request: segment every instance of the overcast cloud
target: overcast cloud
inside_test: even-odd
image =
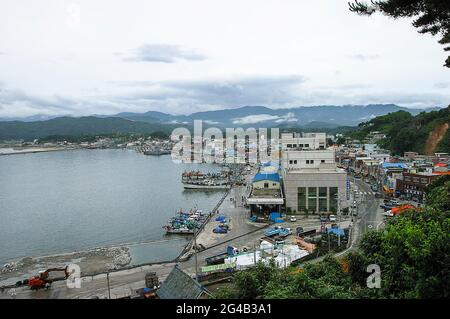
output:
[[[3,1],[0,19],[0,117],[17,117],[37,114],[62,115],[112,114],[124,111],[144,112],[154,110],[179,114],[249,105],[262,105],[274,108],[319,105],[394,103],[408,107],[447,106],[450,102],[450,71],[442,66],[447,55],[434,37],[419,34],[408,19],[393,20],[383,16],[362,17],[348,12],[347,0],[306,1],[302,0],[267,1],[207,0],[126,0],[110,1],[66,0],[16,1]],[[287,116],[271,120],[282,122],[297,120]],[[268,115],[261,114],[255,120],[264,121]],[[253,120],[240,117],[239,122]]]
[[[122,59],[125,61],[140,62],[152,62],[173,63],[179,60],[185,60],[198,61],[205,60],[206,57],[190,49],[182,48],[176,45],[152,44],[145,44],[132,51],[131,56],[126,56]],[[120,56],[123,54],[119,53],[115,54]]]

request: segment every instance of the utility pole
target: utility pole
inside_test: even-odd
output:
[[[327,232],[328,244],[328,249],[329,247],[328,252],[328,254],[331,250],[330,237],[330,232]]]
[[[110,286],[109,276],[109,272],[107,272],[107,281],[108,295],[108,299],[111,299]]]
[[[253,246],[254,258],[254,264],[256,267],[256,247],[255,242],[253,242]]]
[[[199,280],[198,273],[198,263],[197,248],[196,239],[198,232],[196,231],[194,235],[194,247],[195,263],[195,274],[197,282]]]

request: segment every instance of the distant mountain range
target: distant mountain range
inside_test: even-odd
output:
[[[165,124],[140,122],[116,117],[98,118],[100,117],[81,117],[77,118],[69,117],[64,117],[56,118],[44,121],[27,122],[17,121],[12,121],[0,122],[0,140],[12,140],[17,139],[32,140],[36,138],[41,138],[53,136],[70,137],[99,135],[106,134],[129,133],[139,133],[143,134],[152,133],[159,131],[163,131],[168,133],[175,127]]]
[[[238,108],[193,113],[189,115],[173,115],[161,112],[153,111],[142,113],[133,113],[129,112],[112,115],[97,115],[82,117],[59,117],[53,118],[43,115],[36,115],[28,118],[0,119],[0,140],[11,139],[25,139],[40,138],[53,135],[66,136],[74,136],[119,133],[152,133],[156,131],[170,132],[176,126],[191,126],[194,120],[202,120],[205,127],[211,126],[224,127],[253,127],[258,128],[269,127],[290,128],[295,127],[314,130],[320,129],[327,130],[343,126],[355,126],[360,123],[368,121],[378,116],[402,110],[415,115],[421,112],[435,110],[440,108],[420,109],[410,109],[391,104],[381,104],[379,105],[369,105],[321,106],[274,109],[262,106],[246,106]]]
[[[315,128],[319,124],[323,127],[353,126],[381,115],[403,110],[415,115],[421,112],[435,110],[440,108],[420,109],[412,109],[398,106],[394,104],[376,104],[370,105],[321,106],[274,109],[262,106],[246,106],[238,108],[202,112],[198,112],[188,115],[172,115],[165,113],[152,111],[144,113],[120,113],[113,116],[129,119],[135,121],[142,121],[152,123],[190,124],[195,120],[202,120],[207,124],[218,126],[225,126],[234,127],[238,126],[271,127],[283,125],[294,126],[309,126],[314,125]]]

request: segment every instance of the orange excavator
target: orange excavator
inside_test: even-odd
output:
[[[40,271],[38,276],[33,277],[28,280],[28,284],[32,290],[37,290],[43,288],[47,289],[50,288],[52,282],[56,279],[66,279],[68,278],[70,274],[68,272],[68,268],[67,266],[64,268],[51,268],[44,271]],[[50,277],[50,272],[61,272],[63,273],[63,277]]]

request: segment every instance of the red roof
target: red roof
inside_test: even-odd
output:
[[[446,171],[448,172],[433,172],[433,174],[440,175],[450,175],[450,171]]]
[[[434,166],[443,167],[447,167],[447,164],[443,163],[438,163]]]

